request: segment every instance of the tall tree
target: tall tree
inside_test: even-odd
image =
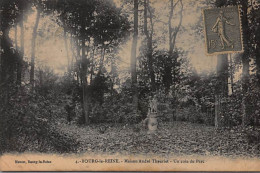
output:
[[[256,69],[258,86],[260,87],[260,27],[259,23],[260,19],[260,1],[255,0],[251,0],[250,5],[251,3],[251,21],[252,19],[251,26],[252,30],[254,34],[251,34],[251,37],[253,37],[253,45],[255,45],[255,47],[253,47],[254,54],[256,62]]]
[[[251,11],[251,17],[253,22],[251,23],[252,27],[252,29],[254,34],[255,35],[251,34],[252,38],[253,36],[254,42],[255,47],[253,47],[254,55],[255,55],[256,65],[256,69],[258,86],[260,87],[260,27],[259,23],[260,19],[260,3],[259,1],[251,0],[251,4],[254,4],[255,2],[255,5],[251,5],[252,10]]]
[[[175,79],[178,74],[178,70],[176,70],[177,66],[177,62],[178,54],[174,53],[175,46],[177,35],[180,29],[182,23],[183,15],[183,5],[182,0],[178,0],[178,1],[174,3],[174,0],[170,0],[170,8],[168,21],[169,47],[168,55],[166,59],[165,68],[165,72],[164,79],[165,83],[166,93],[168,93],[171,85],[172,83],[174,86],[174,91],[175,89],[175,83],[176,79]],[[177,3],[180,3],[180,18],[177,27],[172,27],[172,21],[175,7],[179,4]]]
[[[37,31],[39,23],[40,17],[40,10],[38,7],[36,14],[36,19],[35,24],[33,30],[32,36],[31,51],[31,63],[30,78],[30,83],[33,88],[34,86],[34,81],[35,65],[35,47],[37,46],[35,46],[37,35]]]
[[[12,45],[12,41],[9,37],[9,32],[11,27],[16,25],[22,20],[21,15],[21,10],[25,7],[27,3],[25,1],[21,7],[21,1],[13,0],[9,0],[11,1],[0,1],[0,32],[2,33],[0,37],[0,46],[2,51],[0,51],[0,58],[0,91],[2,99],[0,99],[0,103],[4,103],[4,104],[8,103],[8,102],[10,87],[12,87],[15,81],[15,71],[19,71],[17,69],[18,61],[20,60],[20,56],[18,53],[17,49],[12,49],[16,45]]]
[[[156,87],[155,76],[153,64],[153,39],[154,29],[153,14],[150,5],[150,1],[148,0],[144,0],[144,33],[146,37],[147,50],[146,57],[147,55],[148,67],[151,83],[151,89],[154,93],[156,91]],[[148,30],[148,21],[149,19],[150,27],[150,33]],[[149,15],[148,17],[148,13],[149,11]]]
[[[131,76],[132,80],[133,96],[133,105],[135,109],[136,111],[138,107],[138,98],[137,81],[136,64],[136,51],[137,47],[138,33],[138,0],[134,0],[134,31],[132,44],[131,55]]]
[[[128,30],[129,23],[127,20],[126,16],[122,15],[121,10],[117,8],[112,0],[90,0],[86,1],[78,0],[68,0],[64,2],[63,0],[57,0],[54,10],[58,12],[62,27],[67,29],[67,31],[74,35],[75,40],[77,40],[77,53],[76,53],[78,60],[78,67],[80,75],[81,85],[83,93],[82,96],[82,101],[83,113],[85,120],[85,124],[89,124],[90,122],[89,116],[91,108],[91,101],[93,92],[93,88],[88,80],[91,76],[91,74],[93,78],[93,70],[98,69],[98,73],[95,78],[101,76],[101,70],[104,65],[105,53],[110,51],[114,48],[120,44],[125,37]],[[99,52],[97,51],[98,47],[101,50],[102,54],[101,58],[91,56],[90,50],[94,45],[96,48],[94,52]],[[89,60],[93,58],[95,60],[96,58],[99,59],[99,63],[94,63]],[[91,68],[90,65],[99,65],[99,68]],[[102,92],[98,94],[104,95]]]
[[[248,0],[245,0],[240,2],[241,6],[242,15],[241,19],[243,30],[244,51],[244,52],[242,55],[242,63],[243,67],[242,72],[242,90],[243,94],[242,103],[242,125],[245,126],[247,125],[248,106],[246,100],[249,87],[249,47],[248,45],[250,44],[249,40],[250,30],[249,32],[248,13]]]
[[[85,120],[85,124],[89,124],[89,113],[90,101],[90,97],[88,87],[87,72],[88,74],[88,62],[86,56],[86,47],[85,42],[86,40],[84,34],[81,39],[82,42],[81,46],[82,54],[82,65],[81,63],[82,69],[82,74],[83,86],[82,84],[83,90],[83,108]],[[85,21],[82,21],[82,28],[85,28]]]
[[[63,28],[70,29],[75,36],[77,41],[77,54],[78,58],[80,58],[78,63],[79,65],[81,85],[83,93],[82,94],[82,104],[84,120],[85,124],[90,124],[89,118],[90,106],[90,93],[88,85],[88,61],[86,53],[87,51],[86,42],[89,42],[89,38],[91,34],[90,31],[94,21],[94,13],[96,9],[97,1],[93,0],[86,1],[76,0],[69,0],[64,2],[63,0],[58,0],[53,8],[60,13],[60,17],[62,24],[61,24]],[[79,54],[81,50],[81,55]]]
[[[15,39],[14,43],[15,41],[15,46],[16,50],[18,50],[18,46],[17,37],[17,25],[15,25]]]
[[[24,10],[22,6],[23,6],[23,3],[20,3],[22,9],[21,10],[21,14],[20,29],[21,30],[20,33],[20,40],[21,44],[20,53],[20,59],[18,60],[17,73],[17,85],[20,86],[21,86],[22,78],[23,63],[24,51]]]
[[[234,91],[234,66],[233,59],[230,53],[229,58],[229,64],[228,62],[229,66],[230,79],[230,83],[231,93],[232,95]]]
[[[226,54],[222,54],[224,55],[218,55],[217,58],[217,69],[216,67],[217,73],[217,82],[215,92],[215,128],[218,129],[220,125],[220,118],[223,114],[224,113],[222,109],[222,101],[221,101],[223,98],[228,96],[228,55]]]
[[[67,30],[65,27],[64,30],[63,36],[65,48],[67,60],[67,70],[70,75],[70,71],[71,63],[70,65],[71,60],[70,59],[68,47],[67,34]]]

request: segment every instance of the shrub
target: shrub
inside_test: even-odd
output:
[[[21,152],[27,151],[50,152],[75,152],[78,144],[76,140],[72,137],[68,137],[58,132],[52,122],[57,116],[57,112],[55,112],[53,100],[48,98],[30,93],[26,88],[20,88],[19,92],[18,92],[11,96],[8,104],[1,111],[1,131],[0,129],[1,137],[1,146],[2,152],[8,152],[12,151]]]

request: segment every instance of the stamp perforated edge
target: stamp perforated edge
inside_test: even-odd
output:
[[[223,54],[236,53],[243,53],[244,51],[244,49],[243,34],[241,18],[240,5],[236,5],[236,6],[229,5],[229,6],[218,7],[204,8],[200,11],[202,11],[203,20],[204,24],[204,35],[205,53],[207,56],[211,56]],[[225,51],[209,53],[208,52],[207,36],[206,31],[205,19],[205,15],[204,11],[210,9],[220,9],[225,8],[227,7],[237,7],[238,9],[239,22],[240,26],[239,28],[240,30],[240,37],[242,48],[242,50],[234,51]]]

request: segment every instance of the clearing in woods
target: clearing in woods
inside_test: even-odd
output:
[[[215,131],[213,126],[208,126],[201,124],[197,124],[177,121],[172,123],[168,122],[160,123],[157,133],[149,136],[146,129],[142,129],[137,132],[133,125],[111,124],[93,124],[89,126],[79,127],[75,125],[61,124],[57,125],[58,131],[65,133],[69,136],[74,136],[80,144],[77,150],[80,153],[88,153],[113,154],[117,153],[124,154],[146,154],[167,155],[171,154],[178,155],[205,155],[245,157],[245,156],[252,157],[260,157],[259,144],[253,143],[249,145],[244,134],[240,128]],[[104,131],[100,132],[100,128],[104,128]]]

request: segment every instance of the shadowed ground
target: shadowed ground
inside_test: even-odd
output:
[[[138,133],[132,125],[112,124],[101,124],[95,125],[95,124],[85,127],[78,127],[75,125],[60,124],[56,127],[63,133],[65,133],[69,136],[74,136],[80,144],[78,148],[78,152],[92,152],[112,154],[116,153],[127,154],[147,154],[166,155],[170,154],[179,155],[210,155],[223,156],[260,157],[259,144],[248,144],[244,133],[241,133],[241,129],[232,129],[219,131],[215,132],[214,127],[200,124],[196,124],[185,122],[180,122],[168,123],[164,122],[159,124],[159,128],[156,134],[151,135],[147,135],[147,130],[142,127]],[[103,131],[99,130],[102,128],[106,129]]]

